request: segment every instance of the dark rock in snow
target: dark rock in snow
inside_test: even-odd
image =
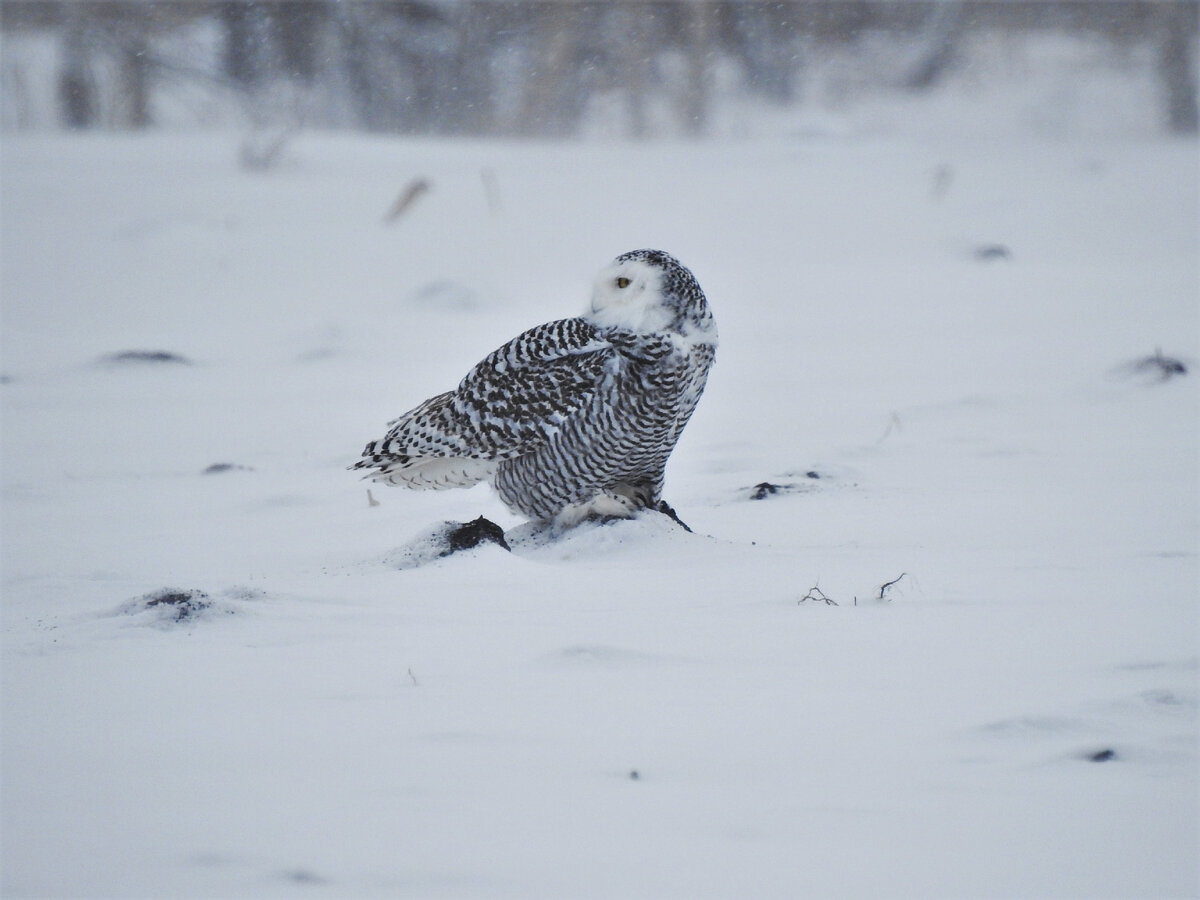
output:
[[[1117,755],[1116,751],[1110,748],[1104,748],[1104,749],[1086,754],[1086,760],[1093,762],[1105,762],[1117,759]]]
[[[207,594],[198,590],[180,590],[168,588],[146,596],[142,605],[146,609],[152,609],[157,607],[170,608],[174,613],[174,621],[182,621],[191,618],[210,607],[211,603]]]
[[[1013,255],[1011,249],[1002,244],[988,244],[979,246],[973,251],[973,255],[976,260],[985,262],[989,261],[1004,260],[1011,260]]]
[[[1156,350],[1155,354],[1137,361],[1134,365],[1135,372],[1142,374],[1147,374],[1155,376],[1157,380],[1166,381],[1175,376],[1187,374],[1188,370],[1183,362],[1175,358],[1163,356],[1160,350]]]
[[[749,488],[742,488],[748,491],[748,498],[752,500],[763,500],[784,494],[807,493],[817,490],[818,486],[812,483],[829,477],[816,470],[797,470],[779,473],[785,477],[791,479],[805,479],[776,482],[764,481]]]
[[[1110,372],[1110,376],[1146,385],[1160,384],[1189,373],[1189,363],[1179,358],[1164,355],[1159,347],[1152,355],[1140,357],[1114,367]]]
[[[434,563],[462,551],[470,550],[488,544],[495,544],[507,551],[512,551],[501,526],[481,516],[470,522],[444,521],[431,526],[404,545],[387,554],[384,558],[387,563],[400,569],[411,569]]]
[[[107,355],[103,358],[104,362],[115,364],[136,364],[145,363],[158,364],[162,363],[190,365],[191,361],[184,356],[168,351],[129,350]]]
[[[755,500],[762,500],[772,495],[779,493],[783,486],[767,482],[763,482],[753,486],[750,499]]]
[[[204,475],[218,474],[234,471],[253,471],[252,467],[231,463],[214,463],[206,468],[203,472]]]
[[[162,629],[186,628],[199,621],[210,621],[220,617],[239,613],[245,603],[261,600],[265,596],[262,591],[240,587],[225,588],[214,598],[202,590],[165,587],[122,603],[111,615],[131,617],[139,624]]]
[[[445,535],[446,547],[440,555],[447,556],[459,551],[473,548],[483,543],[491,542],[497,544],[506,550],[511,550],[505,539],[503,530],[500,526],[480,515],[476,520],[450,528]]]
[[[283,873],[286,880],[299,884],[321,885],[327,883],[327,879],[313,872],[302,869],[297,869]]]

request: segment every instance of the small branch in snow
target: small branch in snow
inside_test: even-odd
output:
[[[413,672],[411,667],[407,669],[407,673],[414,687],[418,687],[421,685]]]
[[[250,171],[265,171],[275,168],[283,158],[284,151],[293,134],[293,129],[286,129],[275,134],[263,133],[250,134],[244,138],[239,149],[239,162],[243,169]]]
[[[810,600],[823,602],[827,605],[838,605],[836,601],[826,596],[819,586],[814,585],[805,596],[804,596],[797,602],[802,603]]]
[[[501,209],[501,202],[497,178],[495,170],[491,168],[483,168],[480,173],[489,212],[493,215],[500,213]]]
[[[840,605],[837,601],[829,597],[820,589],[818,585],[814,585],[798,602],[814,601],[823,602],[827,605]],[[874,599],[878,601],[884,601],[891,602],[891,598],[887,596],[887,591],[905,577],[907,573],[903,571],[899,576],[881,585],[878,594]],[[853,598],[853,606],[859,605],[856,594]]]
[[[951,165],[943,163],[938,166],[934,171],[930,193],[931,198],[935,201],[939,201],[945,197],[949,190],[954,178],[954,170]]]
[[[415,178],[405,187],[384,217],[384,224],[393,224],[409,210],[419,197],[431,189],[430,182],[423,178]]]
[[[883,443],[891,434],[894,431],[898,432],[902,430],[902,423],[897,413],[892,412],[888,421],[887,426],[882,434],[875,442],[877,445]]]
[[[377,500],[373,495],[371,490],[367,488],[367,495],[368,503],[369,507],[376,507],[381,505],[380,501]]]
[[[886,599],[885,594],[886,590],[900,581],[907,573],[903,572],[893,580],[884,583],[880,588],[878,597],[877,599],[882,601]]]

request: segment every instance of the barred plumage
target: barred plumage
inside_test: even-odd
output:
[[[532,519],[570,523],[593,512],[622,516],[660,503],[666,462],[702,393],[717,343],[716,327],[704,295],[691,272],[665,252],[644,249],[621,255],[597,277],[590,310],[581,317],[555,321],[532,328],[497,349],[472,369],[455,390],[435,396],[390,423],[386,437],[368,444],[354,467],[374,480],[418,488],[447,488],[490,481],[508,507]]]

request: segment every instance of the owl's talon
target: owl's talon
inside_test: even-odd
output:
[[[690,527],[680,519],[675,510],[668,504],[661,499],[653,509],[671,519],[689,533],[694,533]]]

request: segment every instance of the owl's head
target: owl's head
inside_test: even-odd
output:
[[[693,341],[716,344],[716,326],[704,294],[692,273],[669,254],[656,250],[637,250],[619,256],[597,276],[587,317],[595,326],[641,332],[676,332]]]

